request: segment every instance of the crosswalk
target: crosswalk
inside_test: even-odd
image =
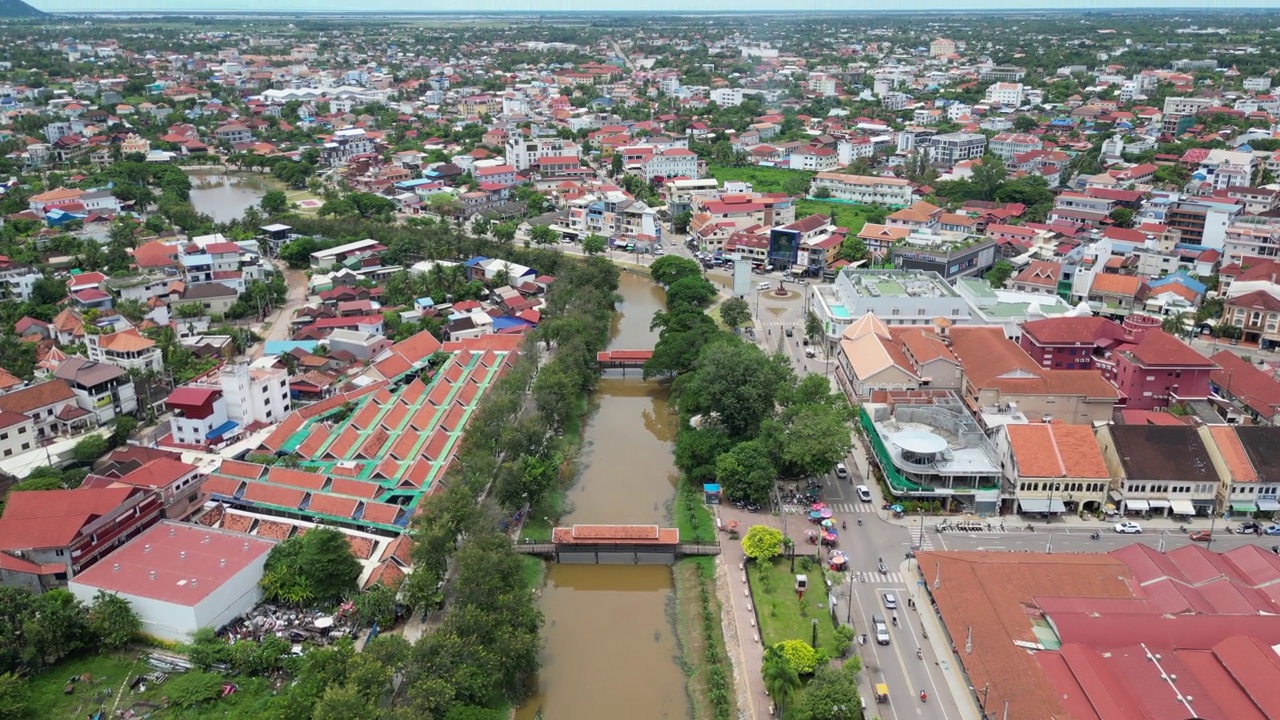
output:
[[[836,513],[848,514],[859,513],[870,513],[875,512],[874,506],[869,503],[827,503],[827,507],[831,509]],[[807,515],[810,511],[810,505],[792,504],[784,504],[781,511],[786,514],[799,515]]]
[[[853,582],[869,584],[879,586],[902,586],[905,581],[903,573],[897,572],[881,573],[875,570],[867,571],[859,571],[855,569],[853,572]]]

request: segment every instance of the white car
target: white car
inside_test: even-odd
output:
[[[882,595],[884,606],[890,610],[896,610],[898,605],[896,595],[891,592],[886,592]]]
[[[1143,532],[1141,525],[1136,522],[1123,522],[1115,524],[1115,533],[1128,534],[1139,534]]]

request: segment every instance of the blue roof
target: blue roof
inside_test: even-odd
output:
[[[1181,272],[1178,272],[1153,281],[1149,284],[1152,290],[1171,284],[1178,284],[1194,291],[1198,294],[1204,294],[1207,289],[1204,283]]]
[[[396,182],[395,186],[399,188],[406,189],[434,183],[438,181],[424,178]]]
[[[492,325],[495,332],[514,328],[533,327],[531,323],[517,318],[505,317],[494,318]]]
[[[489,259],[483,256],[476,256],[468,260],[462,264],[466,267],[473,267]]]
[[[300,341],[270,340],[265,343],[264,350],[264,355],[275,356],[290,352],[295,349],[299,349],[309,352],[313,352],[318,344],[316,341]]]
[[[423,297],[417,298],[414,302],[415,306],[420,307],[427,308],[434,307],[436,303],[434,301],[431,297]]]
[[[206,433],[206,439],[213,439],[222,437],[239,426],[237,422],[231,421],[227,421]]]
[[[703,487],[705,493],[711,494],[721,492],[721,488],[719,484],[711,483],[706,483]]]

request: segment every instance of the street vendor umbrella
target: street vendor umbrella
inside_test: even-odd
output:
[[[838,539],[837,535],[833,532],[827,532],[823,534],[823,539],[829,542],[833,542]]]
[[[891,512],[899,513],[903,512],[903,506],[899,504],[895,504],[890,507]]]
[[[822,517],[821,511],[813,511],[809,513],[809,517],[816,520]]]
[[[847,557],[846,554],[838,550],[832,550],[829,554],[830,561],[834,563],[842,563],[847,561]]]
[[[825,504],[820,502],[816,502],[811,506],[811,510],[820,511],[826,508]]]
[[[820,511],[821,517],[826,518],[830,518],[833,516],[833,512],[830,508],[825,508]]]
[[[824,519],[821,524],[825,527],[829,528],[834,526],[834,522],[829,519]]]

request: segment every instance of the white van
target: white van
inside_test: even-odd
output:
[[[762,282],[757,285],[758,290],[762,291],[769,290],[773,285],[769,282]]]
[[[856,492],[860,500],[864,502],[872,502],[872,496],[868,487],[864,485],[858,485],[856,488]]]

